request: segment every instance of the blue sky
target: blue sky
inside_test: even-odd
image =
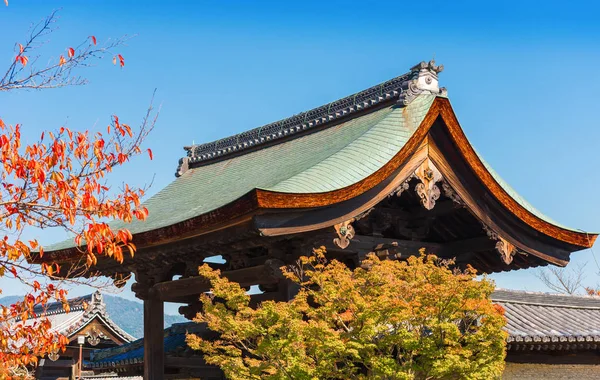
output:
[[[600,232],[598,156],[600,133],[597,111],[600,98],[600,78],[596,66],[600,59],[600,24],[596,19],[600,7],[593,2],[507,2],[409,2],[399,1],[323,2],[139,1],[33,1],[11,0],[9,8],[1,8],[0,66],[13,60],[13,44],[23,40],[29,25],[60,7],[60,20],[47,48],[56,56],[93,33],[100,41],[125,35],[135,35],[121,51],[126,61],[125,69],[117,69],[108,59],[81,73],[91,80],[88,86],[45,91],[0,94],[0,115],[7,123],[22,123],[26,139],[65,124],[74,129],[87,129],[106,125],[112,113],[133,124],[140,120],[155,87],[162,107],[159,124],[146,143],[154,152],[155,160],[139,159],[115,174],[114,183],[143,184],[154,180],[151,195],[173,180],[178,159],[184,154],[182,146],[227,136],[324,104],[406,72],[413,64],[433,57],[446,68],[440,76],[466,134],[481,154],[516,190],[540,210],[565,225]],[[499,287],[533,290],[545,290],[529,269],[493,276]],[[573,264],[587,263],[588,283],[600,282],[590,250],[573,254]],[[1,280],[5,295],[16,293],[19,287]],[[55,234],[43,234],[43,241],[50,242],[61,238]]]

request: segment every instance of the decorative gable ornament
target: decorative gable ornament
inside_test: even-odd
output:
[[[335,225],[334,228],[338,236],[338,237],[333,240],[334,244],[340,248],[345,249],[350,244],[350,240],[354,237],[355,233],[354,229],[351,223],[356,219],[353,218],[351,219]]]
[[[93,346],[97,346],[100,343],[101,339],[106,339],[107,337],[106,335],[101,332],[99,332],[94,326],[87,334],[87,339],[89,344]]]
[[[47,355],[48,359],[49,359],[54,362],[55,361],[57,361],[60,357],[60,353],[59,355],[58,349],[54,350],[53,350]]]
[[[434,207],[441,194],[440,190],[436,183],[441,181],[443,178],[439,171],[431,161],[427,159],[419,166],[415,172],[415,176],[421,181],[416,185],[415,190],[421,199],[422,205],[428,210],[432,210]]]

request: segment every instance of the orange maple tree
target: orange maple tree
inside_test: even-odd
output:
[[[139,128],[135,130],[115,116],[111,117],[106,129],[101,132],[78,131],[62,127],[42,133],[35,142],[24,142],[22,138],[23,126],[0,118],[0,276],[14,277],[30,288],[21,302],[0,307],[0,378],[20,377],[24,368],[36,364],[39,357],[62,350],[68,342],[65,337],[52,332],[50,322],[45,318],[35,318],[34,306],[45,304],[51,300],[60,300],[68,310],[64,283],[56,283],[64,269],[52,262],[36,266],[27,264],[33,252],[42,257],[44,252],[37,239],[28,240],[23,237],[38,228],[62,228],[73,235],[86,269],[95,263],[98,255],[106,255],[122,263],[124,255],[133,255],[135,250],[130,232],[125,229],[113,230],[107,222],[111,220],[131,221],[135,218],[144,220],[149,212],[139,203],[145,189],[124,185],[120,190],[112,189],[107,185],[107,175],[115,168],[129,162],[132,156],[142,153],[141,144],[155,124],[157,114],[150,105]],[[95,36],[85,37],[84,42],[74,47],[68,47],[55,59],[43,66],[37,66],[40,57],[35,55],[38,39],[52,31],[56,17],[54,13],[33,27],[26,41],[15,44],[15,54],[5,74],[0,76],[0,93],[25,89],[46,89],[87,83],[76,72],[93,61],[109,54],[121,68],[126,64],[123,55],[112,53],[124,40],[119,39],[100,46]]]
[[[456,269],[452,260],[442,260],[421,250],[421,255],[408,257],[406,261],[382,260],[372,253],[357,268],[351,269],[337,260],[327,261],[325,247],[320,247],[310,256],[300,258],[296,265],[281,268],[285,277],[299,292],[289,302],[265,301],[253,308],[247,290],[221,276],[220,272],[205,264],[199,268],[199,274],[210,282],[211,291],[200,296],[201,310],[194,320],[205,325],[211,331],[200,336],[189,333],[187,340],[190,347],[201,351],[206,363],[219,366],[230,380],[300,379],[399,380],[419,379],[499,379],[503,371],[507,333],[503,331],[506,321],[502,306],[493,304],[490,297],[495,285],[485,277],[478,279],[474,268]]]

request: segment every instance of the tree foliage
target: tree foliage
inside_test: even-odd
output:
[[[211,292],[200,297],[203,309],[194,320],[219,334],[217,339],[207,339],[189,334],[187,340],[190,346],[203,352],[208,363],[220,366],[228,378],[235,379],[482,379],[496,378],[501,374],[504,364],[506,334],[502,329],[505,324],[502,308],[490,301],[493,283],[486,279],[477,280],[473,268],[464,271],[450,270],[450,261],[441,261],[431,254],[411,257],[405,262],[378,259],[375,255],[370,255],[359,269],[351,270],[338,261],[326,262],[323,247],[312,256],[301,258],[296,267],[283,269],[286,278],[300,286],[299,294],[289,302],[266,301],[254,309],[249,306],[250,298],[244,289],[220,276],[220,272],[205,265],[200,268],[200,274],[208,279],[212,287]]]
[[[25,367],[35,365],[39,358],[50,352],[62,350],[68,342],[65,337],[52,333],[48,319],[40,318],[33,322],[34,307],[54,299],[61,300],[68,309],[63,281],[65,273],[75,276],[84,274],[96,261],[98,255],[107,255],[122,263],[124,255],[133,255],[135,248],[131,241],[131,233],[125,229],[113,230],[107,222],[111,220],[131,221],[135,218],[144,220],[148,211],[139,203],[145,189],[124,185],[119,189],[110,188],[107,177],[114,168],[128,163],[133,156],[142,153],[141,144],[154,125],[155,115],[150,106],[139,128],[134,129],[113,115],[103,131],[94,133],[60,127],[43,133],[33,141],[26,141],[21,137],[25,127],[15,121],[0,118],[0,274],[18,279],[31,289],[21,301],[0,308],[0,378],[21,377]],[[124,40],[109,41],[103,45],[99,44],[95,36],[84,36],[82,43],[56,50],[57,56],[42,60],[49,63],[39,66],[42,57],[35,53],[43,43],[40,39],[52,32],[56,17],[54,13],[34,26],[23,43],[16,43],[13,56],[5,73],[0,75],[0,94],[23,90],[37,90],[85,84],[86,80],[78,75],[77,70],[108,54],[112,54],[121,68],[126,63],[121,55],[110,52]],[[43,256],[43,248],[36,239],[24,239],[37,229],[58,228],[72,233],[80,254],[72,268],[60,268],[57,263],[47,262],[38,266],[28,264],[33,254]]]

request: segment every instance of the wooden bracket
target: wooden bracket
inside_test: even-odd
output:
[[[455,204],[461,207],[466,207],[465,203],[455,190],[444,180],[443,182],[442,180],[442,189],[446,197],[447,197],[452,200]]]
[[[495,247],[498,252],[499,252],[502,259],[505,264],[509,265],[513,260],[514,255],[518,252],[515,246],[497,233],[488,227],[489,226],[483,225],[484,229],[486,232],[488,237],[493,240],[497,240]]]

